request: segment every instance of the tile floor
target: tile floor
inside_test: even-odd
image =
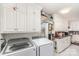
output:
[[[58,56],[79,56],[79,46],[75,45],[72,44],[72,45],[61,53],[55,55]]]

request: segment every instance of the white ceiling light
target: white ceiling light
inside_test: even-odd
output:
[[[71,10],[71,8],[65,8],[59,11],[61,14],[66,14],[70,12]]]

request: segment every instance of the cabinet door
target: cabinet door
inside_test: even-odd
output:
[[[27,17],[27,8],[24,7],[23,4],[17,4],[17,25],[18,31],[22,31],[26,32],[24,31],[28,32],[29,30],[29,23]]]
[[[41,16],[41,12],[40,11],[42,10],[34,6],[33,7],[29,7],[28,12],[29,25],[29,28],[30,32],[40,32],[41,30],[41,19],[40,21]]]
[[[64,50],[65,48],[65,43],[64,39],[59,39],[61,40],[57,39],[56,43],[57,41],[57,47],[56,45],[57,51],[58,53]]]
[[[34,8],[34,14],[33,12],[34,16],[34,22],[33,20],[34,27],[33,25],[34,29],[34,32],[41,32],[41,10],[38,8]]]
[[[70,29],[73,31],[79,31],[79,21],[77,20],[73,21],[71,21],[70,24]]]
[[[8,32],[12,31],[10,32],[15,31],[16,25],[16,11],[14,9],[16,6],[16,4],[4,4],[3,6],[4,10],[3,21],[3,31],[5,32],[7,32],[10,31]]]
[[[28,10],[28,18],[29,22],[28,20],[29,26],[29,32],[33,32],[34,28],[33,29],[34,25],[33,27],[34,24],[33,21],[34,23],[34,18],[33,11],[34,13],[33,8],[34,7],[30,7],[29,5]]]

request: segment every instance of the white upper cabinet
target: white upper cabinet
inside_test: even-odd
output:
[[[1,27],[2,31],[6,32],[10,31],[9,32],[17,30],[16,29],[16,11],[13,10],[14,7],[16,7],[16,4],[4,4],[3,7],[3,18],[1,26],[2,24],[2,29]]]
[[[29,32],[40,32],[41,30],[41,18],[40,20],[41,16],[41,8],[39,6],[35,5],[32,6],[32,5],[25,6],[25,4],[14,4],[10,3],[12,4],[2,4],[3,12],[3,16],[1,24],[2,28],[1,26],[1,33],[11,33],[24,32],[24,33]]]
[[[17,18],[16,16],[17,20],[17,30],[22,32],[23,31],[27,31],[28,33],[28,26],[27,22],[28,24],[27,13],[27,8],[24,7],[23,4],[17,4],[16,13]]]
[[[70,22],[70,31],[79,31],[79,20],[73,20],[71,21]]]
[[[40,32],[41,30],[41,12],[39,11],[42,9],[35,6],[33,7],[29,7],[28,12],[29,25],[30,30],[29,28],[29,30],[32,32]]]
[[[34,16],[34,23],[33,21],[34,25],[34,29],[35,27],[34,31],[36,32],[40,32],[41,30],[41,24],[40,26],[41,22],[41,15],[39,7],[38,9],[33,10],[35,11]],[[38,17],[37,18],[37,16],[38,16]]]
[[[29,25],[29,31],[32,32],[33,32],[33,28],[34,24],[33,21],[34,23],[34,13],[33,15],[34,12],[33,7],[28,7],[28,16],[27,14],[28,18],[27,16]]]

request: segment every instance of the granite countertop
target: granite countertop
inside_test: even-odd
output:
[[[65,35],[67,36],[59,37],[55,37],[55,39],[60,39],[65,38],[69,36],[72,36],[70,35]]]

